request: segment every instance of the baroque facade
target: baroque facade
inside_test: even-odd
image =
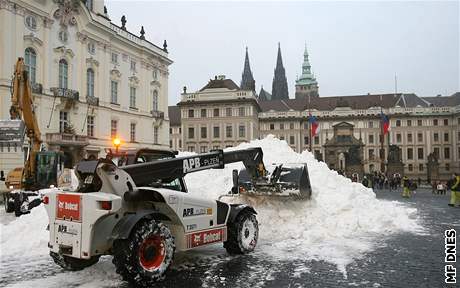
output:
[[[66,0],[40,1],[0,0],[0,42],[5,44],[0,46],[0,119],[9,119],[11,77],[16,59],[24,56],[33,89],[34,103],[43,141],[49,149],[62,151],[65,155],[67,166],[73,166],[80,158],[93,157],[104,157],[106,148],[112,147],[112,139],[118,136],[122,141],[122,149],[133,149],[141,147],[169,148],[168,87],[168,66],[173,62],[169,59],[165,41],[162,48],[148,41],[143,26],[139,35],[129,32],[126,27],[126,17],[122,16],[122,25],[118,26],[111,21],[103,0],[93,1]],[[0,147],[1,158],[0,171],[23,165],[22,147]]]

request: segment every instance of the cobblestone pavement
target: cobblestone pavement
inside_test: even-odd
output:
[[[377,248],[347,266],[347,275],[342,274],[333,264],[320,261],[272,262],[259,252],[240,257],[230,257],[220,247],[198,252],[191,251],[185,254],[177,255],[173,269],[169,271],[165,281],[159,283],[157,287],[328,287],[449,287],[444,284],[444,230],[453,228],[460,233],[460,208],[452,208],[447,206],[449,195],[432,195],[431,190],[421,189],[410,199],[402,199],[399,192],[376,191],[377,198],[404,202],[409,206],[417,208],[427,232],[422,234],[402,233],[385,237],[379,241]],[[80,272],[64,272],[49,259],[31,260],[27,263],[15,261],[2,262],[0,269],[0,286],[29,287],[85,287],[129,287],[127,283],[121,282],[111,263],[111,257],[105,257],[97,264]],[[31,280],[46,278],[41,284],[34,284]],[[101,278],[95,282],[90,280],[93,274],[95,278]],[[207,257],[202,256],[207,253]]]

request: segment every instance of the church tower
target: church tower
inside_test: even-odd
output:
[[[248,52],[248,48],[246,46],[246,53],[245,58],[244,69],[240,86],[241,90],[248,90],[256,92],[255,91],[255,81],[252,74],[250,67]]]
[[[302,74],[296,81],[296,86],[295,84],[296,89],[295,96],[296,99],[319,97],[318,88],[318,84],[316,79],[311,71],[311,66],[309,61],[309,57],[306,45],[305,47],[304,56],[304,60],[302,66]]]
[[[274,73],[274,77],[272,85],[272,100],[280,100],[289,99],[288,90],[287,79],[285,73],[285,69],[283,66],[281,52],[280,48],[280,44],[278,42],[278,51],[277,62],[276,67]]]

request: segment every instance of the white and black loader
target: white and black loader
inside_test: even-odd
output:
[[[270,185],[276,191],[286,184],[292,189],[292,183],[284,183],[274,182],[266,170],[262,160],[263,156],[261,147],[229,152],[219,150],[187,157],[167,159],[118,167],[108,160],[84,161],[77,165],[75,171],[79,181],[79,186],[76,192],[57,190],[47,193],[43,199],[49,218],[50,254],[56,263],[68,270],[79,270],[96,263],[101,255],[112,255],[116,270],[124,279],[136,285],[149,287],[155,282],[162,279],[172,261],[175,251],[183,251],[210,244],[221,242],[230,254],[244,254],[254,250],[258,240],[258,224],[255,211],[251,206],[240,204],[229,204],[215,200],[200,199],[187,193],[183,176],[189,173],[214,168],[223,168],[225,164],[242,161],[253,182],[252,190],[262,184],[265,192]],[[234,172],[234,186],[231,193],[236,194],[240,192],[238,174]]]

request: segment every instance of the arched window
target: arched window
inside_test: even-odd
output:
[[[155,89],[153,92],[153,103],[152,101],[153,105],[152,110],[154,111],[158,111],[158,93]]]
[[[37,57],[36,53],[34,49],[29,47],[25,51],[25,63],[26,69],[28,73],[30,81],[32,84],[36,83],[36,63]]]
[[[87,96],[94,97],[94,79],[95,81],[94,74],[94,70],[90,68],[88,69],[87,70]]]
[[[61,59],[59,62],[59,88],[63,88],[67,89],[68,87],[68,64],[66,60],[65,59]]]

